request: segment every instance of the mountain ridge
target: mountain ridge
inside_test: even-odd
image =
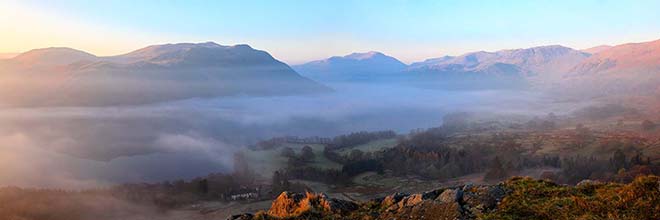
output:
[[[660,70],[660,38],[659,40],[636,43],[630,43],[614,46],[602,51],[601,51],[573,68],[571,72],[579,74],[591,74],[599,72],[612,72],[643,68],[649,68],[657,70]]]
[[[524,71],[519,74],[527,75],[533,72],[540,74],[544,74],[553,71],[561,71],[572,67],[572,63],[586,59],[589,55],[570,48],[559,45],[550,45],[546,46],[541,46],[522,49],[514,49],[500,50],[493,52],[480,51],[467,53],[456,57],[447,56],[433,59],[427,59],[426,61],[412,64],[408,71],[423,69],[441,71],[448,69],[454,69],[459,68],[466,72],[478,72],[488,68],[490,66],[498,63],[515,65],[520,67]],[[567,61],[571,61],[571,63],[563,65],[557,70],[556,64]]]
[[[204,43],[188,43],[153,45],[124,54],[115,56],[101,57],[71,48],[52,48],[36,49],[0,63],[3,81],[5,91],[3,105],[36,106],[77,106],[130,105],[195,98],[241,95],[269,96],[274,95],[299,95],[320,93],[332,91],[330,88],[301,76],[286,64],[274,58],[268,53],[242,44],[231,46],[224,46],[211,42]]]
[[[601,45],[593,47],[580,50],[582,51],[591,54],[595,54],[613,47],[614,46],[608,45]]]

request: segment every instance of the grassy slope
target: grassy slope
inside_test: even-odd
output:
[[[638,178],[630,184],[605,183],[587,184],[576,186],[565,186],[542,180],[536,180],[529,178],[514,178],[504,183],[506,187],[512,190],[511,194],[505,197],[494,212],[481,217],[485,219],[595,219],[660,219],[660,179],[656,176],[647,176]]]
[[[472,195],[469,201],[454,203],[430,198],[413,201],[410,196],[406,203],[398,203],[392,204],[384,202],[374,201],[359,203],[357,209],[349,210],[331,209],[322,207],[322,203],[305,202],[299,204],[287,203],[288,214],[283,218],[274,217],[262,212],[257,214],[253,219],[306,219],[310,220],[331,219],[361,220],[389,219],[393,217],[408,217],[412,219],[423,219],[419,216],[431,219],[455,219],[460,216],[461,219],[489,219],[506,220],[510,219],[565,220],[584,219],[651,220],[660,219],[660,178],[656,176],[643,176],[628,184],[608,183],[589,183],[576,186],[559,185],[545,180],[537,180],[527,177],[516,177],[498,185],[506,193],[499,204],[487,205],[488,200],[497,197],[497,191],[483,190],[476,188],[469,188],[467,194]],[[432,216],[432,214],[453,213],[458,216]],[[460,212],[455,212],[458,206],[462,207]],[[315,198],[307,194],[307,198]]]

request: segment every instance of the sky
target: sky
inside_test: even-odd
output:
[[[604,44],[613,45],[630,42],[640,42],[660,39],[660,1],[650,0],[611,1],[605,0],[506,1],[451,1],[364,0],[300,1],[293,0],[249,1],[209,1],[191,0],[181,1],[115,0],[99,1],[77,0],[1,0],[0,5],[0,53],[24,52],[36,48],[60,46],[75,48],[101,56],[123,54],[152,44],[213,41],[223,45],[248,44],[255,48],[270,52],[274,57],[290,64],[298,64],[303,62],[356,52],[379,51],[395,57],[407,63],[447,55],[459,55],[470,51],[509,49],[555,44],[581,49]]]

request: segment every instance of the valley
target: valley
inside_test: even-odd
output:
[[[160,44],[113,56],[101,56],[65,47],[36,49],[0,59],[0,196],[0,215],[13,220],[77,219],[229,219],[236,220],[267,219],[517,219],[532,216],[537,219],[656,219],[659,204],[657,188],[660,171],[660,40],[581,49],[555,45],[445,55],[407,64],[383,52],[352,53],[295,65],[286,64],[266,52],[244,44],[225,46],[211,42]]]

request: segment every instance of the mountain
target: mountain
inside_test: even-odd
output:
[[[68,48],[50,48],[33,50],[0,63],[0,76],[4,85],[2,93],[4,105],[33,106],[38,105],[93,106],[139,104],[193,98],[239,95],[269,96],[274,95],[299,95],[330,91],[330,89],[299,75],[287,65],[275,59],[266,52],[254,49],[247,45],[225,46],[210,42],[196,44],[188,43],[157,45],[151,46],[122,55],[106,57],[98,57],[88,53]]]
[[[11,62],[15,64],[21,65],[27,68],[42,67],[67,65],[78,61],[85,60],[93,61],[99,59],[96,56],[86,52],[69,48],[61,47],[51,47],[53,48],[36,49],[20,54],[10,59],[10,63]]]
[[[430,59],[420,63],[412,63],[410,70],[423,69],[441,71],[446,71],[481,72],[488,73],[488,69],[495,65],[500,65],[504,64],[516,66],[521,72],[517,74],[527,75],[548,74],[562,73],[571,68],[576,64],[589,57],[589,54],[575,50],[570,48],[557,45],[551,46],[543,46],[524,49],[502,50],[494,52],[488,52],[482,51],[469,53],[455,57],[446,56],[441,58]]]
[[[10,59],[20,54],[18,53],[0,53],[0,60],[5,59]]]
[[[455,58],[456,57],[450,56],[442,56],[444,57],[433,58],[427,59],[421,62],[417,62],[413,63],[408,67],[411,69],[420,68],[424,68],[425,66],[429,66],[438,65],[449,61]]]
[[[336,56],[322,60],[314,61],[300,65],[293,66],[294,69],[305,76],[322,81],[360,81],[377,79],[395,73],[399,73],[406,68],[405,64],[395,58],[379,52],[372,51],[365,53],[354,53],[344,56]]]
[[[653,96],[660,93],[658,86],[660,83],[660,40],[640,43],[631,43],[615,46],[595,54],[589,58],[584,60],[569,71],[566,77],[565,84],[569,84],[577,89],[581,89],[583,93],[607,94],[608,96],[619,95],[649,95]]]
[[[591,54],[595,54],[600,52],[611,48],[613,46],[607,45],[599,45],[601,46],[597,46],[581,50],[583,52]]]
[[[133,51],[129,53],[113,57],[110,57],[110,59],[116,62],[126,63],[127,62],[136,62],[163,59],[167,57],[184,56],[184,53],[190,53],[191,50],[210,49],[225,49],[232,48],[228,46],[224,46],[211,42],[207,42],[205,43],[182,43],[174,44],[154,45]]]
[[[578,74],[604,74],[608,73],[613,74],[629,74],[643,72],[658,75],[657,73],[660,72],[660,40],[655,40],[655,41],[640,43],[632,43],[615,46],[605,50],[603,50],[580,63],[573,68],[571,72]]]
[[[443,86],[448,86],[472,88],[507,88],[526,87],[530,84],[541,84],[559,78],[576,64],[589,57],[591,55],[567,47],[552,45],[524,49],[502,50],[494,52],[487,52],[483,51],[468,53],[457,57],[448,56],[426,60],[421,62],[411,64],[406,71],[414,75],[419,75],[427,81],[446,81]]]
[[[157,66],[174,67],[180,67],[184,66],[195,67],[209,67],[214,66],[216,67],[266,65],[282,64],[267,53],[263,51],[255,50],[247,45],[224,46],[211,42],[197,44],[187,43],[159,45],[151,46],[131,52],[127,54],[107,58],[110,62],[134,64],[149,64]]]
[[[407,66],[394,58],[390,57],[378,52],[356,53],[341,57],[337,56],[323,60],[315,61],[292,67],[302,74],[320,81],[367,81],[371,82],[386,79],[392,82],[402,83],[431,88],[470,89],[500,89],[517,88],[548,84],[554,83],[575,66],[590,56],[591,54],[558,45],[551,45],[522,49],[502,50],[494,52],[479,51],[456,56],[447,56],[429,59]]]

